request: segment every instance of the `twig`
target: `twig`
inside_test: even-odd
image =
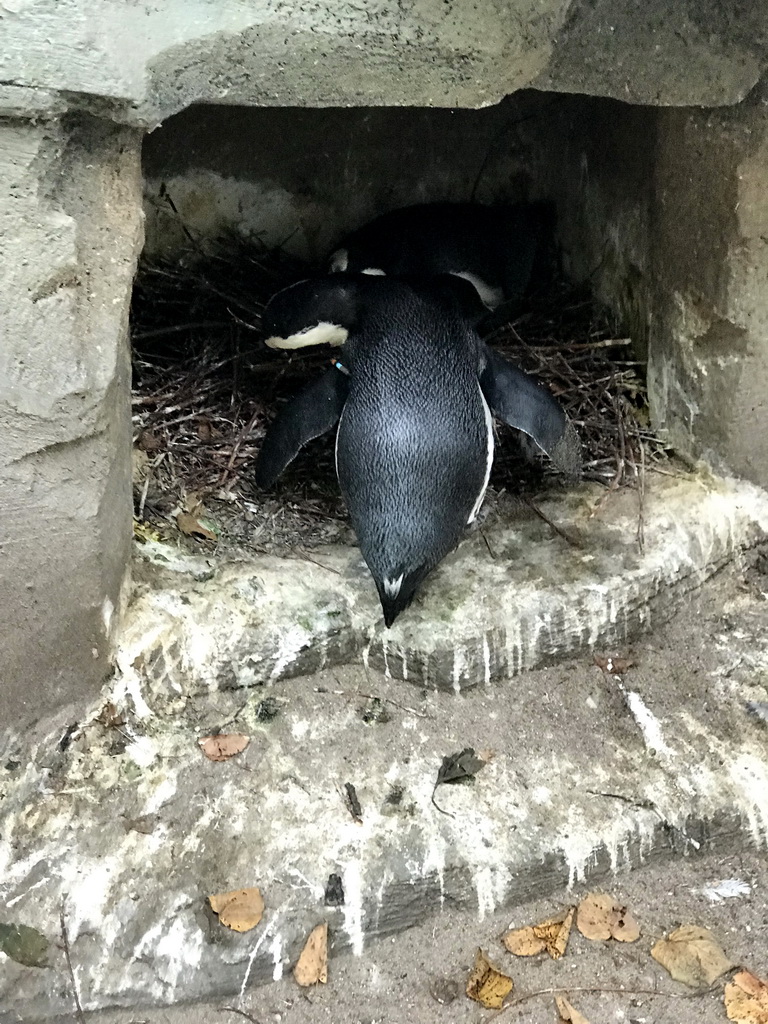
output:
[[[251,1022],[251,1024],[260,1024],[259,1020],[247,1012],[231,1006],[219,1007],[217,1012],[230,1012],[241,1016]]]
[[[490,544],[486,534],[484,530],[480,529],[480,534],[484,542],[489,554],[491,558],[495,560],[496,556]]]
[[[560,527],[555,523],[530,499],[524,495],[522,497],[525,504],[551,528],[556,534],[564,539],[570,545],[576,547],[582,547],[581,542]]]
[[[639,801],[625,795],[616,793],[596,791],[589,789],[584,792],[593,795],[605,798],[615,799],[637,808],[651,810],[664,820],[654,803],[650,800],[641,800]]]
[[[673,999],[691,999],[698,998],[707,993],[710,989],[689,993],[677,993],[654,989],[642,988],[629,988],[594,986],[576,986],[572,987],[557,987],[542,989],[519,995],[513,999],[494,1014],[487,1019],[494,1020],[506,1011],[532,999],[544,996],[577,993],[619,994],[656,996]]]
[[[64,906],[63,901],[60,910],[60,922],[61,936],[66,963],[72,987],[76,1010],[75,1014],[78,1024],[86,1024],[84,1013],[80,1002],[79,993],[71,958],[71,954],[68,934],[65,921]]]
[[[645,447],[641,438],[638,443],[640,454],[640,470],[638,480],[638,513],[637,538],[640,554],[644,555],[645,549],[644,514],[645,492]]]
[[[169,325],[164,327],[134,333],[133,336],[134,341],[141,341],[181,332],[192,330],[228,327],[232,325],[225,321],[215,321],[203,322],[201,321]]]
[[[340,576],[344,575],[341,571],[317,561],[310,556],[307,552],[302,550],[300,553],[302,558],[319,567],[327,571]]]
[[[430,715],[403,704],[393,699],[359,691],[346,691],[341,689],[333,691],[325,690],[325,692],[315,687],[315,692],[322,692],[354,698],[361,698],[373,700],[379,700],[390,704],[415,716],[423,718],[430,718]],[[338,685],[341,685],[340,681],[334,677]]]

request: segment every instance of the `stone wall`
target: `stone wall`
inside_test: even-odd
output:
[[[738,103],[757,82],[766,66],[768,7],[748,0],[659,0],[628,4],[623,0],[518,0],[504,5],[491,0],[366,0],[315,0],[310,4],[288,4],[275,0],[178,0],[162,4],[116,0],[5,0],[0,27],[0,81],[38,90],[56,90],[72,103],[129,123],[152,126],[195,102],[272,106],[408,106],[481,107],[525,87],[608,96],[636,103],[716,105]]]
[[[412,203],[444,200],[515,201],[531,193],[530,154],[520,143],[517,123],[542,113],[553,99],[529,90],[509,97],[497,106],[481,110],[406,108],[316,109],[195,106],[174,117],[146,137],[143,156],[147,210],[147,251],[156,252],[190,245],[181,225],[197,236],[210,237],[231,229],[315,261],[324,258],[341,235],[385,210]],[[162,198],[163,189],[172,198],[173,208]]]
[[[768,114],[765,88],[759,87],[738,107],[718,109],[636,107],[602,99],[567,98],[553,109],[551,126],[544,133],[536,122],[521,127],[538,163],[533,175],[544,192],[556,199],[566,270],[573,279],[588,281],[600,297],[614,308],[635,342],[637,352],[649,359],[649,394],[653,424],[681,453],[726,468],[765,486],[768,482],[768,322]]]
[[[0,294],[3,340],[0,346],[0,505],[2,525],[0,555],[0,725],[36,715],[93,690],[109,669],[111,635],[117,621],[131,538],[129,379],[127,320],[131,284],[142,235],[138,132],[86,116],[48,121],[7,120],[0,123],[0,265],[3,284]]]

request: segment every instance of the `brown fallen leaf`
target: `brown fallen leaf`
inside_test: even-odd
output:
[[[187,536],[190,536],[196,539],[217,542],[218,538],[216,534],[203,525],[195,516],[187,512],[180,512],[176,517],[176,522],[180,531]]]
[[[683,925],[674,931],[667,937],[658,941],[651,949],[651,956],[665,968],[674,979],[694,988],[707,987],[733,966],[708,929],[692,925]]]
[[[196,422],[196,430],[198,438],[202,441],[207,442],[220,433],[205,416],[199,416]]]
[[[595,654],[593,657],[595,664],[605,672],[612,675],[622,675],[628,671],[634,664],[632,660],[626,657],[604,656]]]
[[[626,907],[619,904],[608,894],[590,893],[583,898],[578,907],[577,918],[577,928],[584,937],[596,941],[605,941],[612,938],[625,942],[634,942],[640,937],[639,926]]]
[[[727,1017],[738,1024],[768,1024],[768,984],[745,969],[737,973],[732,980],[725,987],[724,1000]]]
[[[152,834],[158,823],[159,819],[156,814],[148,814],[133,818],[124,817],[124,827],[126,831],[133,831],[138,833],[147,835]]]
[[[144,452],[155,452],[162,448],[162,442],[154,435],[150,432],[145,430],[141,432],[136,443],[138,448]]]
[[[245,750],[250,741],[249,736],[239,733],[217,734],[198,739],[198,743],[205,756],[212,761],[225,761]]]
[[[568,1000],[561,996],[555,996],[555,1002],[558,1012],[560,1018],[558,1024],[589,1024],[587,1018],[572,1006]]]
[[[327,980],[327,968],[328,960],[327,949],[328,927],[326,922],[316,926],[310,934],[298,959],[293,972],[296,981],[301,987],[306,987],[320,983],[325,984]]]
[[[576,907],[570,907],[565,913],[537,924],[513,930],[503,936],[502,941],[508,951],[518,956],[532,956],[546,950],[552,959],[559,959],[564,953],[567,946]]]
[[[162,539],[160,533],[151,527],[149,523],[133,518],[133,534],[135,539],[140,543],[146,543],[150,541],[158,542]]]
[[[474,965],[466,985],[466,995],[489,1009],[500,1009],[505,998],[513,990],[513,981],[494,966],[482,951],[478,948]]]
[[[212,909],[218,916],[221,924],[237,932],[246,932],[257,926],[262,917],[264,909],[264,901],[258,888],[245,888],[208,896],[208,900]]]
[[[125,716],[123,712],[119,711],[112,701],[105,703],[95,720],[107,728],[117,728],[125,724]]]

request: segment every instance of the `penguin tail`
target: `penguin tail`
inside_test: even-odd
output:
[[[429,571],[429,567],[425,565],[410,573],[376,580],[377,587],[384,617],[385,627],[390,628],[400,613],[406,609],[411,603],[419,585]]]

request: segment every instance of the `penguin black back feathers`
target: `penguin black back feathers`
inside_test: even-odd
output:
[[[493,448],[491,419],[477,379],[478,340],[461,316],[459,299],[454,303],[449,290],[442,300],[440,282],[422,298],[412,286],[394,279],[338,274],[319,282],[302,282],[264,310],[269,329],[300,338],[301,308],[305,324],[323,322],[348,331],[338,367],[326,372],[321,387],[331,398],[305,392],[278,420],[266,440],[257,464],[257,481],[266,486],[297,451],[295,425],[306,420],[308,407],[327,410],[326,424],[339,419],[336,446],[337,475],[363,555],[376,582],[387,627],[410,602],[419,583],[458,542],[465,527],[478,511],[490,470]],[[283,324],[278,313],[291,309]]]
[[[392,276],[452,274],[465,279],[473,285],[486,310],[495,310],[501,303],[520,299],[526,289],[542,240],[546,218],[543,204],[521,204],[494,207],[475,203],[442,202],[416,205],[385,213],[349,235],[331,257],[331,272],[356,272]]]
[[[331,339],[346,335],[336,365],[286,405],[268,430],[256,466],[256,483],[268,488],[306,442],[338,425],[336,444],[337,473],[362,553],[375,579],[387,627],[409,603],[421,581],[458,542],[466,526],[479,512],[493,459],[493,433],[490,407],[506,422],[528,434],[564,471],[577,474],[581,465],[578,439],[563,410],[548,391],[487,348],[466,320],[466,304],[472,300],[463,281],[448,279],[400,281],[390,277],[337,273],[318,281],[304,281],[281,292],[266,306],[263,319],[273,347],[292,348],[315,343],[314,329],[321,323]]]

